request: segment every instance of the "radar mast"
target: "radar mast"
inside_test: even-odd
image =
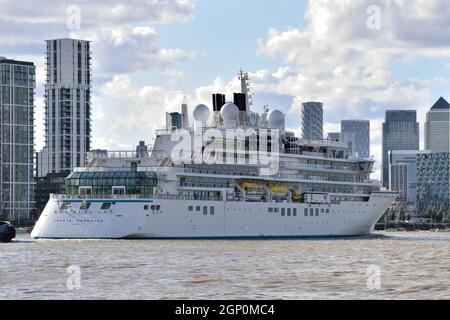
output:
[[[249,77],[248,73],[243,71],[241,68],[238,75],[241,83],[241,93],[245,94],[247,114],[247,118],[249,117],[251,113],[252,99],[252,94],[249,92],[251,91]]]

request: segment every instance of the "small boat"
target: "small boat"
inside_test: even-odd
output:
[[[267,185],[272,194],[272,198],[278,200],[287,200],[289,196],[289,189],[286,187],[282,185],[278,185],[273,183],[268,183],[268,185]]]
[[[14,227],[8,222],[4,221],[0,221],[0,242],[11,242],[12,239],[15,238],[16,234],[16,231]]]
[[[250,201],[261,201],[266,192],[263,186],[253,182],[243,181],[239,184],[240,189],[244,191],[245,193],[245,198]]]

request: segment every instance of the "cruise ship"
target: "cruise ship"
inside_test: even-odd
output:
[[[280,111],[265,107],[261,114],[253,112],[247,74],[240,72],[241,92],[235,93],[232,102],[227,102],[224,94],[213,94],[212,109],[205,105],[199,105],[193,108],[191,125],[187,105],[183,104],[180,111],[166,114],[166,127],[155,132],[155,140],[152,146],[141,145],[133,152],[94,151],[88,154],[88,166],[75,169],[65,180],[65,194],[52,194],[31,234],[32,238],[73,239],[140,239],[310,237],[331,237],[368,235],[372,232],[376,223],[391,205],[397,196],[395,192],[381,191],[381,183],[370,179],[374,163],[373,159],[359,159],[350,154],[347,146],[339,142],[324,140],[303,140],[285,129],[285,115]]]

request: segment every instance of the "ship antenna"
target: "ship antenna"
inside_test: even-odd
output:
[[[247,113],[250,114],[251,112],[250,107],[251,107],[253,103],[252,99],[253,95],[249,92],[251,91],[249,77],[248,73],[243,71],[241,67],[238,75],[241,83],[241,93],[245,94],[246,98]]]

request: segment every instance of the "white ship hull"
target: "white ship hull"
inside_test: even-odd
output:
[[[133,199],[135,200],[93,200],[88,210],[80,210],[81,200],[63,200],[71,205],[69,209],[59,209],[62,200],[51,199],[48,203],[31,234],[33,238],[93,239],[156,238],[225,238],[282,237],[360,236],[369,234],[373,229],[375,224],[393,202],[397,194],[388,192],[377,192],[372,194],[368,202],[342,202],[338,204],[278,203],[256,202],[242,202]],[[109,210],[100,210],[103,202],[114,202]]]

